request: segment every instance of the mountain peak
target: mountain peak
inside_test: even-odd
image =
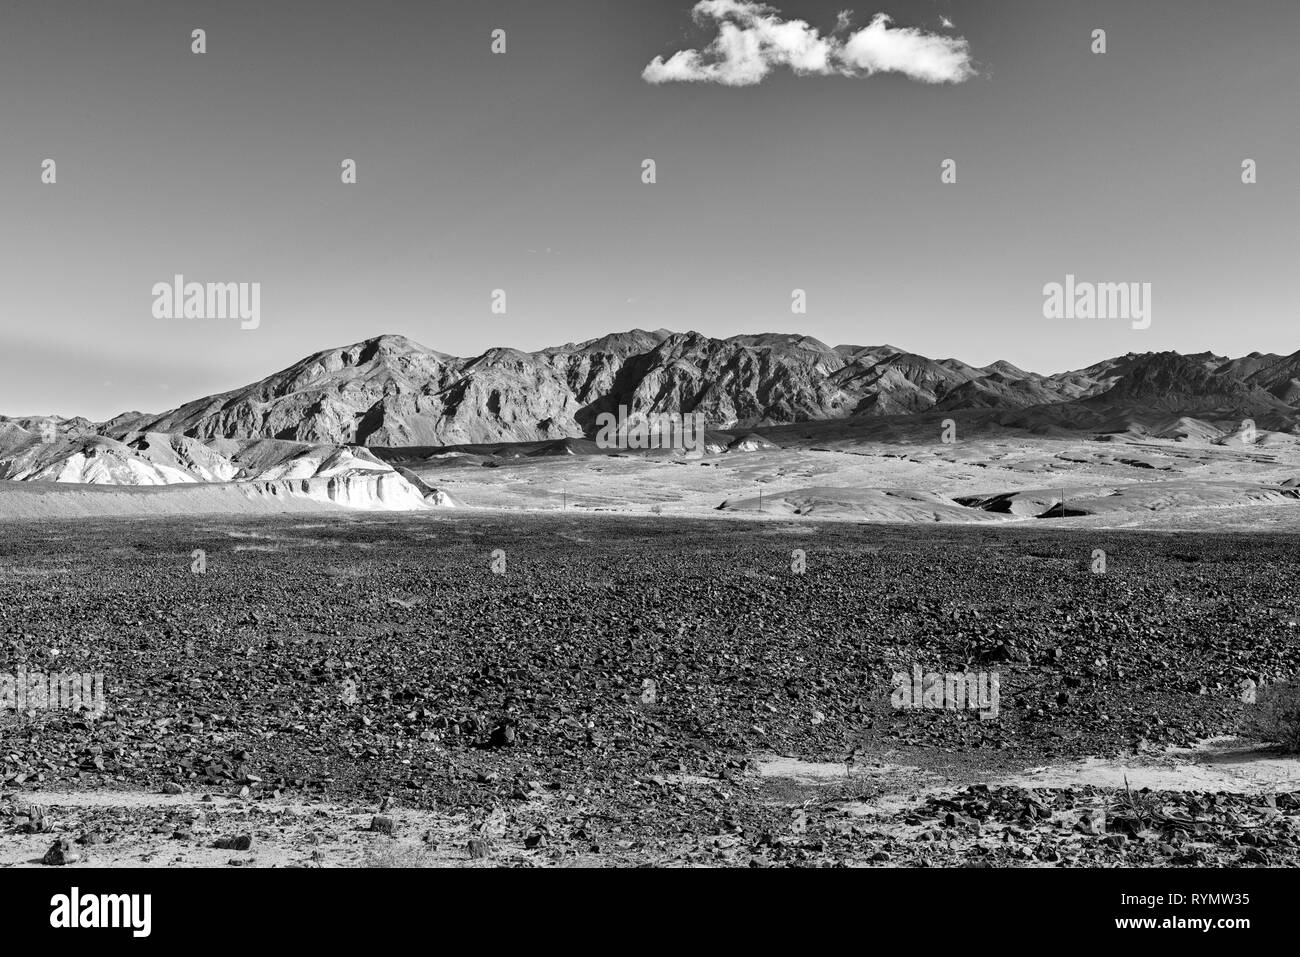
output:
[[[430,351],[424,346],[401,334],[388,333],[372,337],[355,344],[352,348],[359,346],[363,349],[371,349],[388,352]]]
[[[385,334],[314,355],[246,387],[194,401],[161,415],[127,415],[92,428],[111,438],[130,432],[180,433],[205,441],[218,438],[273,438],[316,443],[415,446],[563,440],[590,436],[598,414],[624,407],[633,412],[700,412],[713,429],[750,429],[760,425],[940,412],[1028,411],[1075,426],[1117,408],[1193,414],[1206,418],[1275,413],[1294,422],[1300,397],[1300,362],[1267,355],[1227,361],[1209,352],[1187,357],[1172,351],[1128,355],[1046,378],[1001,360],[979,369],[958,359],[934,359],[890,346],[830,346],[802,333],[754,333],[718,339],[693,331],[637,329],[532,352],[501,346],[466,359],[435,352],[401,334]]]

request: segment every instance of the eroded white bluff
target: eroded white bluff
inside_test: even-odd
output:
[[[245,482],[236,485],[247,498],[259,498],[308,500],[356,509],[403,511],[418,510],[435,507],[448,507],[451,503],[449,497],[446,502],[439,501],[440,493],[427,497],[396,472],[383,473],[365,472],[323,477]]]

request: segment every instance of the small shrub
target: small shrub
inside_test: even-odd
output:
[[[1107,831],[1125,833],[1134,836],[1158,825],[1164,818],[1160,801],[1155,793],[1146,788],[1133,792],[1125,775],[1123,794],[1117,793],[1104,812]]]
[[[1300,681],[1277,681],[1260,687],[1256,690],[1256,700],[1249,723],[1251,733],[1263,740],[1279,742],[1287,751],[1300,752]]]

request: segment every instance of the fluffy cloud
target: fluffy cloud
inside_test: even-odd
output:
[[[771,6],[747,0],[700,0],[692,10],[692,18],[701,26],[716,24],[717,34],[704,50],[681,50],[667,59],[658,56],[644,69],[642,76],[648,83],[683,82],[712,82],[730,86],[747,86],[759,83],[775,68],[786,66],[798,75],[868,76],[880,72],[899,73],[926,83],[962,82],[975,74],[966,40],[893,25],[890,16],[877,13],[866,27],[852,32],[848,13],[840,13],[835,29],[825,36],[802,20],[785,20]]]

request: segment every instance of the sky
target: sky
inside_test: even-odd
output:
[[[1048,374],[1132,351],[1296,352],[1300,295],[1293,275],[1300,203],[1299,5],[1292,0],[1243,0],[1230,6],[1194,0],[879,1],[836,23],[846,1],[784,0],[758,11],[732,0],[705,0],[748,40],[778,38],[760,57],[719,59],[719,17],[693,16],[691,0],[467,0],[90,2],[13,0],[0,13],[0,414],[112,415],[128,410],[159,411],[261,378],[314,352],[392,332],[456,356],[504,345],[530,350],[634,328],[811,335],[829,344],[884,344],[981,365],[1000,358]],[[1070,275],[1093,282],[1151,282],[1151,326],[1139,330],[1123,319],[1045,319],[1043,286]],[[260,282],[260,322],[154,316],[154,286],[178,274],[193,282]],[[865,32],[878,12],[892,17],[888,36]],[[1242,184],[1241,162],[1256,160],[1258,182]],[[343,160],[356,160],[356,184],[341,183]],[[206,53],[191,52],[193,29],[206,31]],[[56,160],[56,183],[41,182],[44,159]],[[1094,29],[1106,30],[1106,53],[1092,53]],[[793,289],[805,291],[806,313],[791,312]],[[940,181],[944,160],[956,161],[956,183]],[[506,314],[491,311],[495,289],[506,291]],[[643,160],[654,159],[656,182],[642,182]],[[495,29],[505,30],[505,53],[491,51]]]

